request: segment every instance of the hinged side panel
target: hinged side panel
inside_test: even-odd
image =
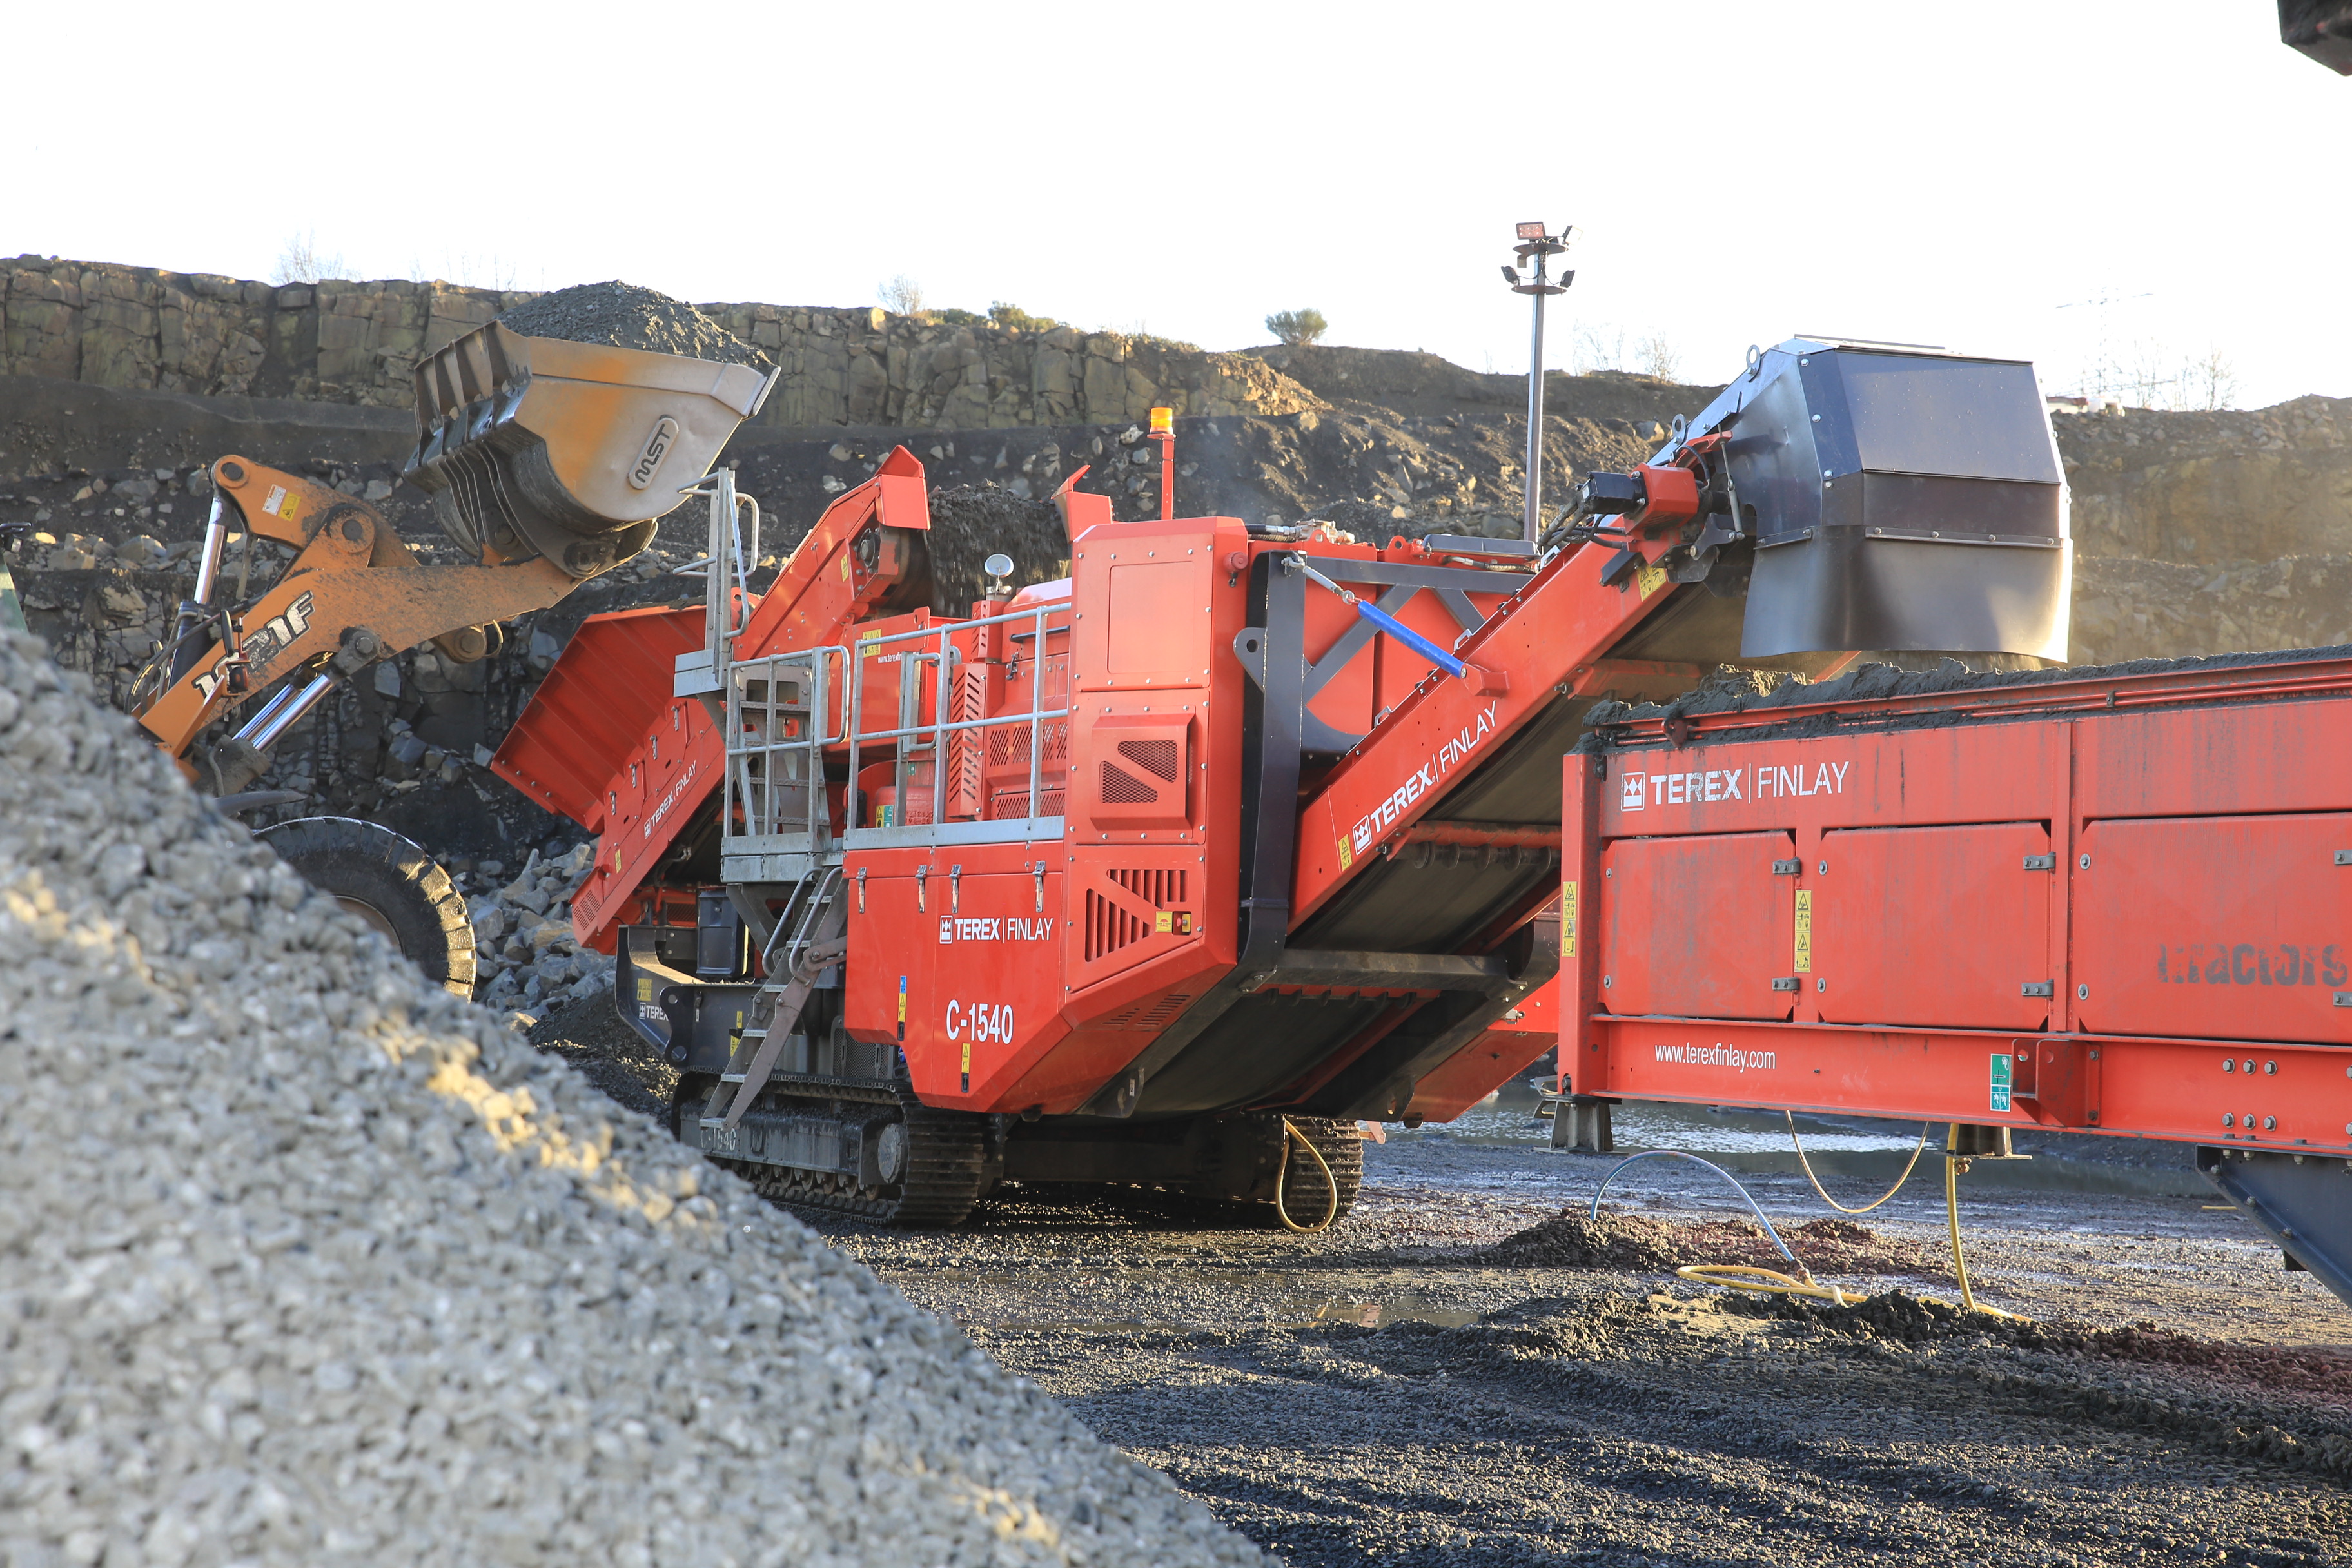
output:
[[[2092,822],[2077,839],[2075,975],[2087,993],[2076,1005],[2083,1027],[2092,1032],[2352,1044],[2352,867],[2336,864],[2336,851],[2352,847],[2352,813],[2178,818]]]
[[[1823,1022],[2029,1030],[2044,1026],[2052,988],[2047,949],[2049,835],[2039,823],[2004,824],[1831,831],[1822,836],[1820,855],[1802,880],[1813,892],[1815,991]]]
[[[1792,973],[1794,926],[1790,880],[1773,874],[1773,861],[1790,857],[1794,842],[1787,833],[1748,833],[1624,840],[1607,846],[1601,856],[1602,935],[1601,1005],[1611,1014],[1783,1020],[1790,1016],[1790,997],[1771,984]]]

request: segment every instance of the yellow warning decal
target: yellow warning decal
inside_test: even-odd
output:
[[[1342,870],[1348,869],[1352,864],[1352,846],[1349,837],[1342,836],[1338,841],[1338,854],[1339,866]]]
[[[968,1079],[971,1064],[971,1043],[968,1040],[961,1045],[960,1071],[967,1079],[966,1088],[968,1091]]]
[[[267,513],[289,521],[294,519],[300,508],[300,498],[282,486],[273,486],[265,500],[262,510]]]
[[[1564,882],[1560,906],[1560,954],[1567,959],[1576,956],[1576,934],[1578,913],[1578,884],[1573,881]]]
[[[1156,913],[1155,921],[1155,932],[1165,934],[1173,932],[1173,911],[1160,910]]]
[[[1644,600],[1666,584],[1667,576],[1664,568],[1644,563],[1637,566],[1635,574],[1641,595]]]
[[[851,560],[848,552],[845,550],[840,556],[840,574],[843,581],[850,581],[852,574]]]
[[[1799,889],[1795,891],[1793,965],[1796,973],[1806,973],[1811,972],[1813,951],[1812,928],[1812,892],[1809,889]]]
[[[637,980],[637,995],[640,1002],[651,1002],[653,998],[653,980],[642,977]]]

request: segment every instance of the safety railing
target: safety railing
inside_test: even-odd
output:
[[[824,786],[824,751],[845,741],[845,733],[826,729],[835,710],[832,691],[845,684],[850,651],[837,644],[735,662],[728,666],[724,793],[721,821],[731,847],[777,849],[822,855],[830,838],[830,818]]]
[[[868,804],[856,798],[864,760],[887,746],[894,762],[893,817],[884,831],[908,830],[920,837],[996,837],[1032,835],[1043,830],[1047,798],[1064,793],[1066,780],[1044,773],[1049,731],[1066,735],[1069,706],[1047,707],[1047,637],[1069,630],[1071,604],[1064,600],[971,620],[948,621],[922,630],[862,638],[853,649],[837,645],[730,662],[728,666],[723,822],[729,850],[824,855],[832,846],[824,764],[827,749],[847,747],[850,832],[866,831]],[[1030,664],[1029,702],[1013,710],[958,718],[955,690],[962,643],[992,633],[1013,647],[1030,645],[1007,662]],[[1022,819],[989,819],[987,740],[989,733],[1018,734],[1026,750],[1026,786]],[[886,730],[863,727],[868,670],[894,658],[900,661],[897,722]],[[964,749],[981,778],[974,820],[950,822],[948,766]],[[908,821],[920,771],[929,766],[932,803],[924,821]],[[926,687],[931,699],[930,721],[922,718]]]
[[[1070,719],[1070,707],[1045,708],[1048,634],[1070,629],[1071,602],[1066,599],[984,617],[946,622],[922,630],[859,639],[850,678],[848,769],[854,790],[861,775],[860,749],[883,742],[895,742],[894,799],[898,819],[888,826],[925,838],[1013,837],[1040,832],[1047,816],[1040,807],[1048,790],[1041,774],[1047,721]],[[1023,819],[988,821],[984,783],[975,820],[959,825],[946,821],[951,739],[964,736],[967,746],[981,747],[984,731],[1025,729],[1027,756],[1025,805]],[[954,720],[953,679],[961,656],[955,641],[999,626],[1008,642],[1029,641],[1030,700],[1027,710]],[[866,670],[894,656],[900,660],[898,723],[889,730],[862,731],[855,720],[864,713]],[[932,804],[927,823],[908,820],[918,773],[927,761],[932,771]],[[932,697],[932,721],[921,722],[920,687],[926,667]],[[1013,627],[1026,624],[1026,638]]]

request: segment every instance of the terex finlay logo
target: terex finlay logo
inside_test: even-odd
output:
[[[1803,764],[1759,764],[1754,767],[1661,773],[1628,771],[1622,779],[1621,811],[1643,811],[1646,805],[1678,805],[1723,801],[1744,801],[1842,794],[1850,762],[1821,763],[1809,769]]]
[[[672,785],[657,806],[642,825],[642,837],[649,841],[655,831],[675,807],[687,786],[692,783],[698,772],[698,762],[690,763],[679,779]]]
[[[1489,703],[1454,737],[1447,740],[1431,758],[1354,826],[1349,839],[1342,842],[1343,866],[1369,848],[1375,837],[1394,824],[1404,809],[1429,793],[1494,731],[1498,704]]]

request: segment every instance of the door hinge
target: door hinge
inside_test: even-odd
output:
[[[2021,989],[2021,996],[2028,998],[2049,998],[2054,996],[2054,983],[2051,981],[2023,983]]]
[[[1796,992],[1801,989],[1800,981],[1795,976],[1773,978],[1769,984],[1773,992]]]
[[[2055,870],[2056,858],[2054,853],[2027,855],[2023,857],[2022,868],[2026,870]]]
[[[1802,862],[1799,859],[1776,859],[1772,865],[1772,874],[1779,876],[1794,876],[1800,874]]]

